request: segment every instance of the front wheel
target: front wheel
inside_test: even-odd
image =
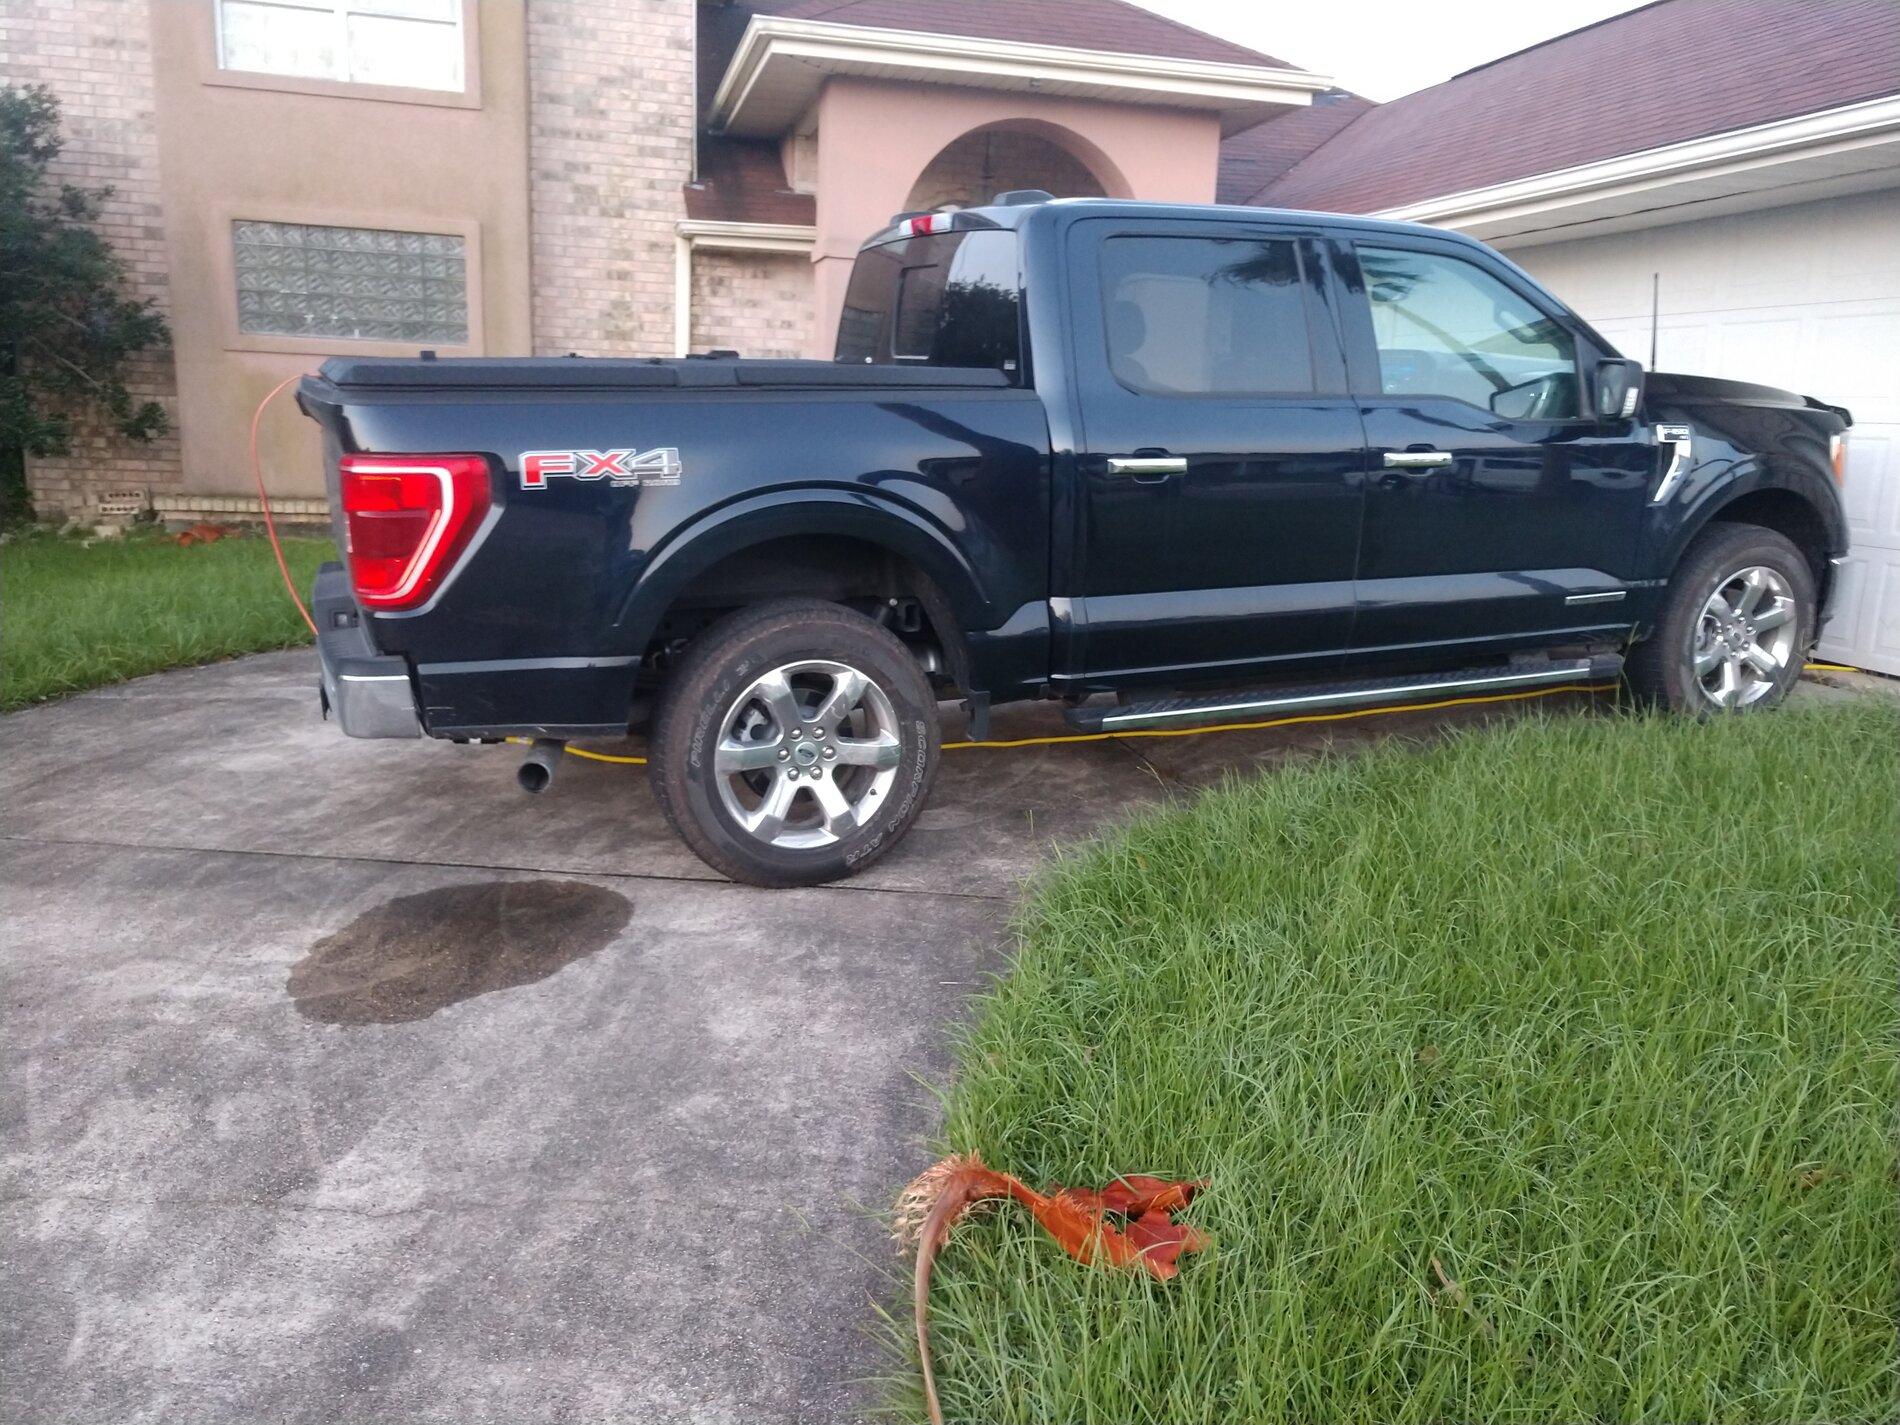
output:
[[[1626,677],[1636,694],[1670,709],[1699,716],[1778,705],[1798,678],[1816,630],[1816,588],[1813,573],[1801,552],[1785,536],[1758,526],[1717,524],[1690,545],[1672,579],[1653,635],[1633,650],[1626,666]]]
[[[663,692],[650,743],[650,782],[668,823],[703,861],[736,880],[772,887],[818,884],[855,873],[885,853],[903,836],[921,808],[935,774],[939,744],[935,701],[922,668],[899,640],[870,620],[832,603],[784,600],[745,609],[719,622],[696,641]]]

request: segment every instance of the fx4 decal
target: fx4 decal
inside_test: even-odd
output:
[[[606,480],[621,486],[677,486],[683,469],[677,448],[665,447],[639,452],[632,450],[580,450],[523,452],[521,464],[521,484],[524,489],[544,489],[553,478],[571,478],[584,481]]]

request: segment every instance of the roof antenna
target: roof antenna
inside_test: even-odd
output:
[[[1658,330],[1659,324],[1659,297],[1660,273],[1655,271],[1652,275],[1652,323],[1649,362],[1649,369],[1653,371],[1657,369]]]

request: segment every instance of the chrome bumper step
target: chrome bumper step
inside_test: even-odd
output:
[[[1622,655],[1606,654],[1588,658],[1558,660],[1385,679],[1344,681],[1128,702],[1117,705],[1071,708],[1064,713],[1069,725],[1081,731],[1109,732],[1337,710],[1473,694],[1515,692],[1567,684],[1607,682],[1619,676],[1623,663]]]

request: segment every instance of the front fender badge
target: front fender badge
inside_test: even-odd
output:
[[[1689,466],[1692,454],[1692,432],[1690,426],[1677,424],[1657,425],[1655,433],[1657,445],[1669,448],[1671,459],[1666,471],[1650,500],[1651,505],[1661,505],[1673,493]]]

